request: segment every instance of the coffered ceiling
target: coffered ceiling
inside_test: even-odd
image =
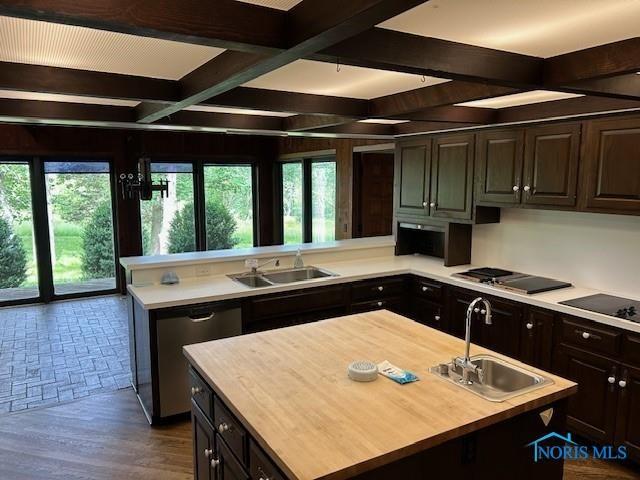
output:
[[[583,95],[570,93],[549,91],[538,90],[502,96],[456,104],[459,106],[476,107],[497,109],[538,103],[566,99],[579,97]]]

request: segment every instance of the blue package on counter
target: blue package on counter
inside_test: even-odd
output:
[[[396,382],[400,384],[404,384],[414,382],[419,380],[419,377],[412,373],[408,371],[402,369],[396,366],[385,360],[377,365],[379,373],[384,376],[391,379]]]

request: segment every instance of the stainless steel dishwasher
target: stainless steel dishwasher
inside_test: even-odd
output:
[[[182,352],[182,346],[214,340],[242,334],[241,310],[239,304],[223,302],[184,307],[178,307],[157,312],[156,320],[159,416],[163,418],[190,411],[190,403],[188,369],[188,363]]]

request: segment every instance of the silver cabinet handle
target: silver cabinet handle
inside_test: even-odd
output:
[[[627,384],[625,380],[620,380],[618,383],[619,387],[621,388],[625,388]]]
[[[422,225],[417,225],[417,229],[421,230],[423,227]]]
[[[382,301],[378,301],[377,304],[378,307],[382,307],[383,306],[383,302]]]
[[[194,323],[198,323],[207,321],[212,320],[215,316],[215,312],[210,313],[212,314],[206,315],[208,316],[193,318],[195,317],[189,317],[190,321]]]
[[[384,289],[384,287],[383,286],[379,286],[377,287],[378,291],[383,291]]]
[[[513,191],[515,192],[519,191],[519,186],[515,185],[514,187],[513,185]]]
[[[526,328],[529,330],[533,329],[533,325],[534,327],[533,323],[530,322],[526,324]]]
[[[525,185],[523,189],[524,189],[525,192],[529,192],[531,188],[530,187],[529,185]]]
[[[221,434],[230,429],[230,427],[224,422],[218,426],[218,430]]]
[[[191,395],[194,396],[197,394],[202,392],[202,389],[199,387],[191,387]]]
[[[425,292],[430,291],[431,289],[431,288],[426,286],[422,286],[422,291]]]
[[[609,377],[608,377],[607,381],[609,382],[607,383],[614,384],[616,381],[615,377],[611,376]]]
[[[212,468],[214,468],[214,469],[218,467],[220,463],[220,460],[216,458],[212,458],[210,463]]]
[[[423,207],[427,207],[428,203],[426,201],[422,203]]]
[[[435,315],[434,318],[436,321],[439,321],[441,317],[439,316],[441,315]]]
[[[432,208],[435,208],[436,207],[436,203],[434,202],[432,202],[428,205]]]
[[[213,454],[213,450],[211,449],[205,449],[204,452],[205,457],[209,458]]]
[[[589,334],[591,333],[584,331],[586,332],[582,332],[582,338],[587,339],[589,339],[591,335]]]

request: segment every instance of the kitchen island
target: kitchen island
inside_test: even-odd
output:
[[[533,452],[525,445],[552,431],[564,432],[566,398],[577,391],[576,383],[526,367],[553,380],[549,385],[502,402],[491,402],[429,373],[428,368],[463,354],[464,341],[383,310],[188,346],[183,350],[192,368],[192,414],[194,429],[194,456],[196,479],[214,478],[216,469],[221,473],[217,478],[307,479],[460,478],[543,478],[549,480],[562,478],[562,461],[533,463]],[[390,362],[418,374],[419,382],[401,385],[382,377],[371,383],[357,383],[348,379],[346,372],[349,362],[362,359]],[[547,424],[541,420],[540,412],[553,408],[553,415]],[[471,354],[488,353],[486,349],[473,346]],[[520,362],[493,354],[516,365]]]

